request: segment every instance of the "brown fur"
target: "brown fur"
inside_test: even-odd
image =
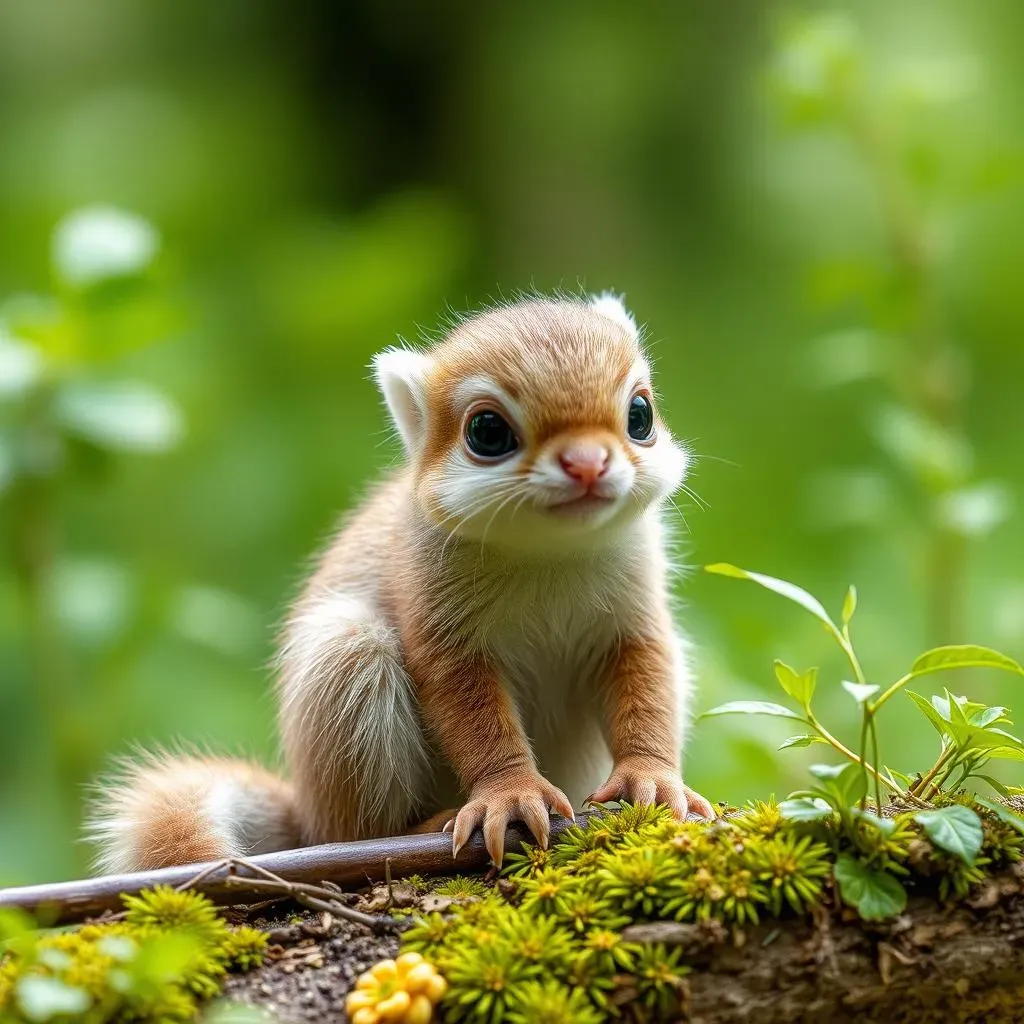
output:
[[[608,527],[573,526],[533,511],[540,533],[553,530],[550,550],[524,553],[461,531],[469,516],[451,516],[453,480],[475,479],[472,458],[456,471],[469,407],[457,400],[460,386],[485,374],[520,411],[521,446],[509,480],[529,484],[545,472],[558,474],[558,454],[581,442],[597,442],[650,489],[661,473],[681,472],[663,423],[655,413],[657,437],[635,444],[625,436],[629,391],[651,387],[635,331],[580,301],[530,301],[491,311],[461,323],[431,353],[426,377],[408,383],[413,400],[393,410],[412,453],[409,465],[376,488],[338,532],[293,608],[285,632],[278,687],[283,747],[294,789],[264,778],[271,801],[284,801],[295,840],[312,844],[441,825],[450,815],[440,809],[464,799],[451,824],[455,851],[479,825],[497,863],[507,822],[520,818],[545,842],[550,811],[572,815],[572,802],[547,778],[556,776],[577,802],[601,780],[595,799],[663,800],[682,815],[689,805],[710,815],[710,805],[683,786],[679,772],[687,673],[668,611],[668,583],[655,511],[660,498],[629,494]],[[129,841],[129,863],[144,866],[235,852],[210,822],[202,784],[175,776],[175,764],[165,765],[159,784],[133,777],[107,799],[100,830]],[[429,413],[421,424],[409,410],[423,405]]]

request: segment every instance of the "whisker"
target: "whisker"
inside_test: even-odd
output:
[[[690,445],[688,441],[685,446],[688,455],[691,461],[698,463],[704,461],[712,461],[721,463],[729,466],[733,468],[742,469],[741,464],[729,459],[708,454],[695,451]]]
[[[691,533],[692,532],[686,517],[672,496],[669,496],[669,501],[673,508],[679,516],[687,533]]]
[[[514,507],[510,515],[510,520],[514,517],[526,499],[533,497],[531,489],[527,487],[524,491],[523,495]],[[534,504],[536,504],[535,498],[533,498]]]
[[[519,495],[521,490],[528,492],[528,484],[522,484],[518,487],[513,489],[511,493],[498,504],[487,523],[483,532],[480,543],[482,554],[484,547],[487,534],[496,517],[500,512],[508,503]]]
[[[689,496],[702,511],[709,511],[710,507],[708,503],[690,487],[683,481],[679,486],[680,490]]]
[[[439,521],[438,526],[443,527],[452,521],[460,522],[472,517],[487,508],[489,504],[497,499],[507,500],[515,496],[520,485],[518,480],[502,480],[493,485],[487,487],[484,493],[477,495],[466,504],[451,512]],[[442,544],[438,557],[438,562],[442,567],[448,546],[457,534],[457,530],[451,529]]]

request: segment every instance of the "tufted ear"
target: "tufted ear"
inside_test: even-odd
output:
[[[600,294],[591,296],[589,301],[591,306],[595,311],[617,323],[633,336],[637,335],[637,325],[632,315],[626,308],[623,302],[623,297],[608,290]]]
[[[384,398],[393,422],[401,437],[407,453],[412,457],[421,449],[426,429],[427,409],[427,380],[433,365],[432,359],[424,353],[402,348],[391,348],[381,352],[374,357],[373,368],[376,381]]]

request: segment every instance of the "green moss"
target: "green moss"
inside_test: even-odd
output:
[[[523,984],[518,999],[516,1008],[509,1012],[507,1019],[510,1024],[598,1024],[602,1019],[601,1015],[588,1000],[586,994],[578,989],[571,988],[550,977],[542,981],[530,981]]]
[[[550,850],[525,843],[521,843],[522,852],[509,854],[505,859],[505,865],[502,873],[507,876],[514,877],[529,877],[550,864]]]
[[[433,893],[457,900],[464,900],[485,898],[492,893],[491,887],[475,876],[457,875],[446,880],[434,888]]]
[[[248,970],[262,962],[267,941],[264,933],[250,927],[230,928],[207,899],[197,894],[160,887],[138,895],[124,897],[126,912],[123,920],[86,926],[70,931],[36,933],[28,921],[6,926],[0,977],[0,1019],[13,1022],[42,1020],[102,1024],[109,1021],[189,1021],[195,1018],[200,1001],[218,994],[228,970]]]
[[[910,812],[883,819],[862,811],[806,823],[785,819],[774,802],[762,802],[712,824],[675,822],[664,808],[625,808],[592,817],[586,824],[567,829],[547,852],[526,845],[505,869],[515,881],[502,898],[492,889],[485,899],[419,918],[401,942],[434,962],[452,986],[442,1004],[446,1019],[458,1022],[597,1020],[656,1021],[684,1015],[687,967],[681,949],[630,941],[624,929],[631,924],[653,921],[698,922],[716,919],[731,928],[743,928],[766,920],[800,916],[835,901],[831,875],[838,855],[859,859],[869,871],[896,877],[906,887],[944,899],[961,897],[990,870],[1021,859],[1022,837],[1015,825],[979,807],[986,839],[973,864],[935,847]]]

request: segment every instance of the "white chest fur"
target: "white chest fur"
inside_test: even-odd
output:
[[[620,636],[633,631],[646,603],[634,555],[605,554],[524,564],[492,558],[479,562],[470,578],[470,612],[464,626],[471,642],[495,668],[514,701],[542,772],[577,805],[605,778],[611,762],[604,738],[604,705],[602,685],[610,669]]]

